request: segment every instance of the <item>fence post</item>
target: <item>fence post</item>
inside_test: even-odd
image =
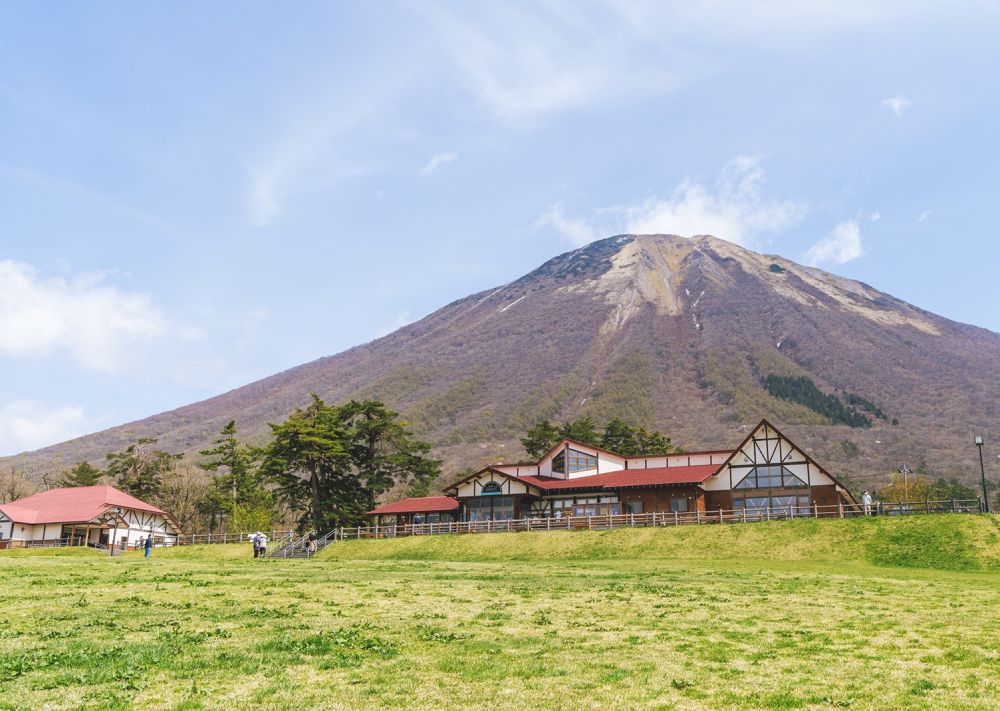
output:
[[[926,499],[925,497],[925,513],[929,513],[930,512],[929,503],[929,499]]]
[[[743,523],[747,523],[747,511],[745,507],[744,506],[742,513],[742,519]]]
[[[721,506],[719,508],[719,520],[720,524],[724,523],[723,512],[723,510]]]
[[[813,504],[813,508],[814,518],[818,518],[818,505],[817,505],[814,500]]]
[[[696,507],[696,523],[700,524],[701,522],[700,511],[701,510]]]
[[[531,531],[531,518],[525,518],[524,521],[525,521],[526,531],[529,532]]]
[[[679,513],[675,509],[674,514],[674,524],[675,526],[679,525]]]
[[[839,518],[843,519],[844,518],[844,514],[843,501],[841,500],[839,501],[838,502],[838,508]]]

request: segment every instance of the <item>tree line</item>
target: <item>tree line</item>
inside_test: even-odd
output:
[[[630,425],[619,418],[611,419],[600,432],[592,417],[585,417],[559,424],[555,424],[547,419],[538,422],[528,430],[525,437],[520,440],[529,456],[537,461],[562,439],[570,439],[611,451],[626,456],[638,456],[673,453],[682,451],[672,443],[671,438],[657,431],[649,431],[644,428]]]
[[[171,512],[185,530],[214,530],[225,518],[227,530],[240,531],[269,528],[280,523],[320,531],[363,522],[365,513],[373,508],[378,497],[397,486],[408,486],[410,495],[421,495],[440,473],[440,462],[429,456],[430,445],[415,438],[400,415],[377,400],[351,401],[341,405],[329,405],[314,394],[307,407],[296,409],[284,422],[270,425],[270,438],[264,446],[252,446],[240,440],[235,419],[228,422],[208,449],[200,451],[201,460],[194,466],[182,464],[183,456],[158,448],[156,439],[141,439],[118,452],[107,453],[103,470],[83,461],[62,475],[58,486],[88,486],[107,483]]]

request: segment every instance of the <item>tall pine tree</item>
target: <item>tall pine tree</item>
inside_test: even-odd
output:
[[[64,472],[61,478],[58,482],[58,487],[73,487],[94,486],[100,483],[101,479],[105,473],[85,461],[80,462],[71,469]]]

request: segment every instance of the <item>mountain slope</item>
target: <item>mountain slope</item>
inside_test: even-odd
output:
[[[314,391],[328,401],[374,396],[401,410],[444,459],[449,472],[500,458],[511,462],[524,456],[516,439],[534,420],[592,415],[599,423],[615,416],[664,431],[685,448],[733,447],[747,426],[765,416],[780,424],[818,459],[842,475],[863,477],[925,462],[932,474],[972,479],[979,469],[971,434],[981,432],[994,442],[1000,439],[1000,335],[938,317],[862,284],[776,257],[761,255],[712,237],[683,238],[658,234],[607,238],[555,258],[511,284],[464,298],[384,338],[292,369],[208,400],[14,458],[37,474],[84,458],[94,461],[139,437],[157,437],[168,450],[192,452],[203,446],[233,416],[243,432],[264,437],[267,423],[281,420]],[[775,398],[762,387],[767,377],[808,379],[825,394],[870,404],[886,414],[866,430],[833,423],[813,406]]]

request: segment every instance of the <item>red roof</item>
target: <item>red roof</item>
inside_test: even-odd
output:
[[[407,498],[379,507],[368,512],[368,515],[410,513],[421,513],[453,511],[461,506],[457,499],[446,496],[437,496],[435,497],[425,497]]]
[[[118,507],[168,515],[161,510],[113,487],[105,485],[84,487],[56,488],[0,506],[0,512],[16,523],[31,524],[58,523],[75,523],[91,521],[112,507]]]
[[[638,486],[647,486],[701,483],[720,470],[721,464],[682,466],[622,470],[603,474],[567,479],[531,476],[511,477],[517,480],[524,481],[532,485],[545,490],[578,489],[609,489]]]

